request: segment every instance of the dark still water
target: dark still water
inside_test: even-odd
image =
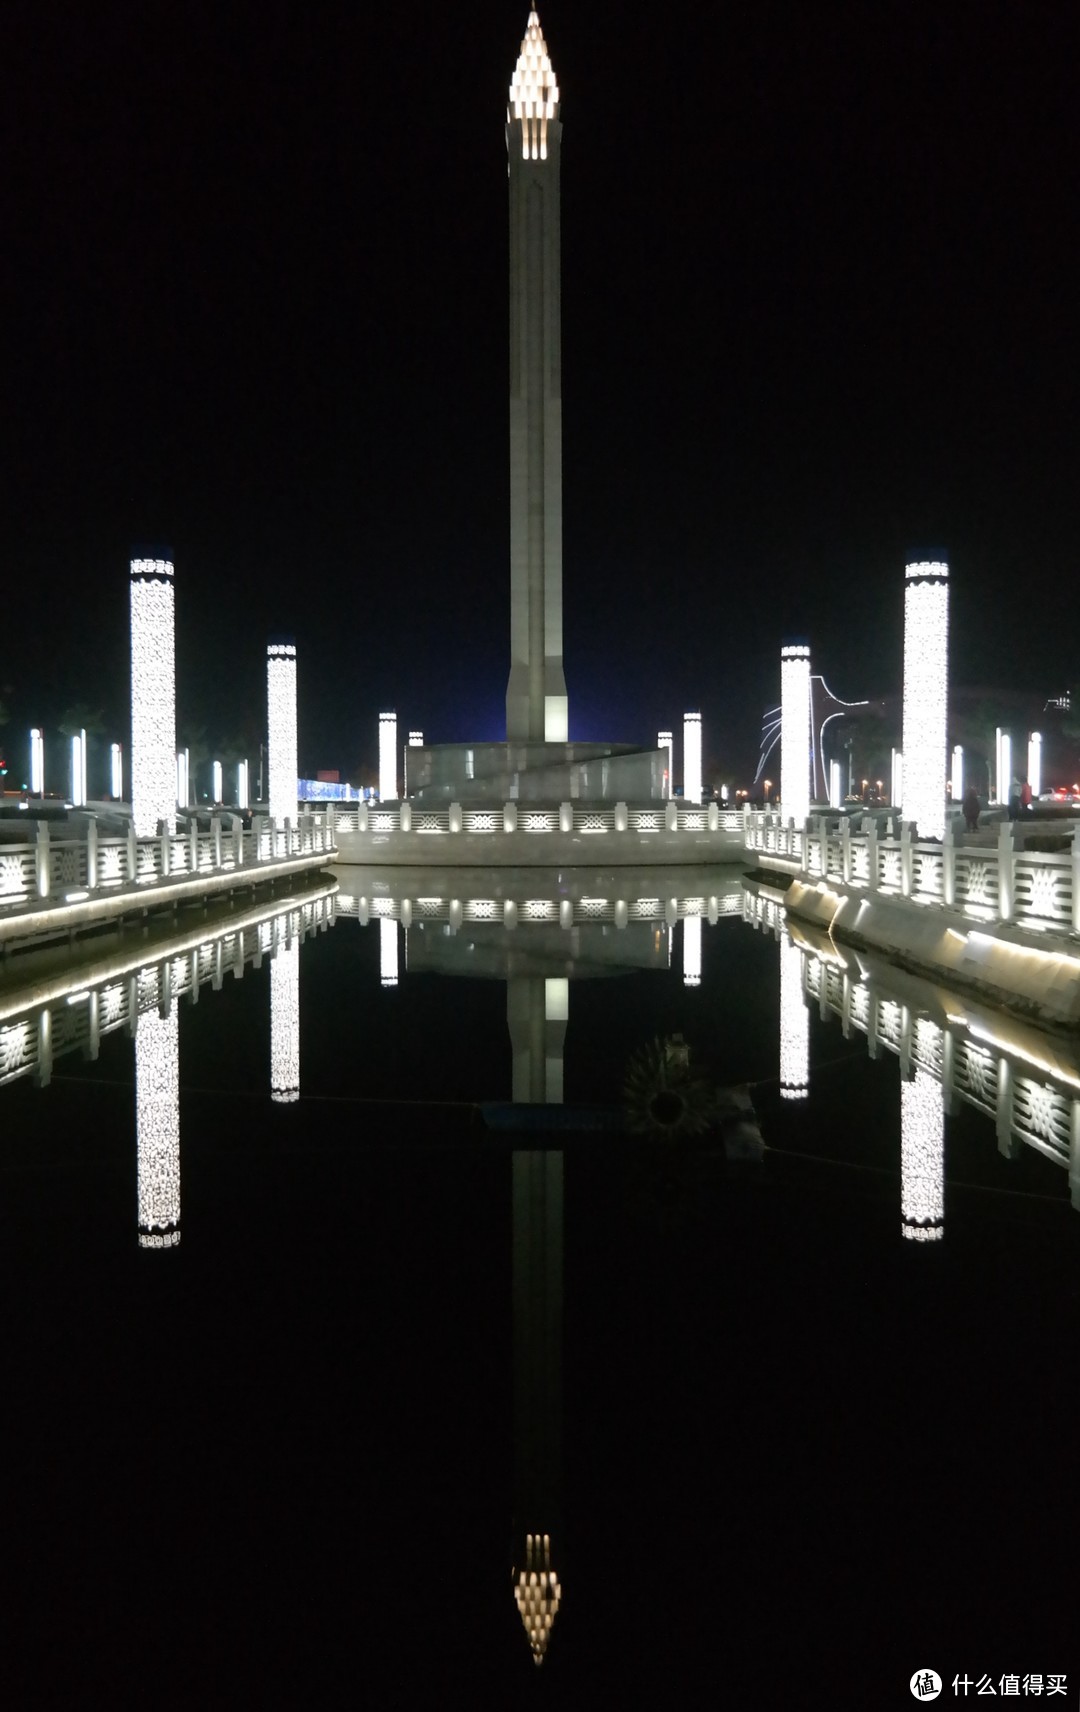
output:
[[[1080,1507],[1075,1441],[1080,1260],[1075,1043],[1051,1042],[935,988],[823,945],[777,940],[777,905],[709,875],[468,877],[348,876],[337,899],[316,889],[226,918],[182,917],[151,939],[96,941],[78,960],[10,958],[0,984],[0,1256],[3,1278],[2,1704],[12,1707],[507,1704],[904,1707],[917,1669],[970,1680],[1067,1676],[1066,1706],[1080,1703],[1074,1556]],[[695,1136],[641,1132],[661,1062],[640,1060],[629,1131],[622,1115],[624,1076],[645,1045],[680,1034],[700,1091],[747,1083],[755,1110],[734,1126],[721,1104]]]

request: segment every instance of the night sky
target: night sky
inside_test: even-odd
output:
[[[526,3],[289,6],[256,4],[5,9],[3,607],[0,691],[16,725],[54,721],[73,700],[104,706],[111,732],[127,741],[127,561],[133,545],[167,544],[177,565],[179,715],[216,738],[264,714],[266,637],[294,634],[300,654],[301,769],[375,761],[377,711],[387,705],[434,741],[503,736],[509,629],[506,90],[528,13]],[[710,764],[752,772],[763,706],[778,698],[780,642],[802,637],[839,695],[886,695],[900,687],[904,559],[945,554],[953,570],[953,681],[1060,693],[1076,661],[1078,261],[1075,16],[1067,5],[741,5],[590,6],[547,0],[540,15],[562,91],[565,656],[572,737],[644,740],[700,704]]]

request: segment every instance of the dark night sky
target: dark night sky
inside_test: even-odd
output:
[[[53,719],[69,701],[104,702],[114,734],[126,737],[127,559],[132,543],[167,542],[177,562],[179,712],[222,734],[262,707],[267,633],[294,633],[300,650],[301,766],[374,761],[380,706],[437,740],[502,736],[509,625],[505,94],[528,5],[299,6],[285,3],[49,8],[34,2],[5,10],[3,622],[0,691],[20,724]],[[839,694],[890,693],[900,683],[903,562],[913,553],[945,552],[953,569],[954,679],[1057,692],[1074,676],[1078,548],[1076,57],[1067,5],[668,6],[588,6],[548,0],[540,14],[563,93],[563,317],[566,660],[573,736],[642,739],[700,703],[710,758],[743,774],[753,764],[762,706],[778,694],[780,641],[803,634]]]

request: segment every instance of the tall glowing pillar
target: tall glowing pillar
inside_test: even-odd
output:
[[[559,91],[536,10],[531,10],[509,91],[506,128],[509,180],[510,292],[511,667],[507,691],[507,739],[515,742],[568,741],[568,704],[563,662],[560,263],[560,181],[561,125],[558,115]]]
[[[223,800],[223,786],[222,765],[220,761],[214,760],[212,764],[212,799],[214,804],[220,804]]]
[[[658,732],[657,747],[666,751],[664,786],[664,796],[668,799],[672,797],[674,789],[673,758],[673,732],[668,730]]]
[[[839,809],[842,805],[842,792],[841,769],[839,761],[831,760],[829,764],[829,803],[832,808]]]
[[[73,806],[80,807],[85,805],[87,801],[86,762],[86,730],[81,730],[71,737],[71,798]]]
[[[122,748],[120,744],[113,742],[110,747],[110,772],[111,794],[114,799],[121,800],[123,796],[123,767]]]
[[[237,772],[237,807],[242,810],[249,809],[249,762],[245,759],[238,763]]]
[[[782,1099],[806,1099],[809,1089],[809,1015],[805,1002],[802,983],[803,953],[785,934],[780,941],[780,1090]]]
[[[32,728],[30,735],[30,789],[32,794],[40,796],[44,794],[44,750],[43,733],[40,728]]]
[[[178,1012],[168,993],[168,965],[159,970],[140,971],[137,987],[145,995],[147,983],[156,983],[159,1006],[138,1012],[135,1040],[138,1240],[141,1249],[173,1248],[180,1242],[180,1156]]]
[[[1031,789],[1033,799],[1038,799],[1042,789],[1042,765],[1041,761],[1042,739],[1040,732],[1034,731],[1029,735],[1028,750],[1027,779]]]
[[[997,799],[999,803],[1007,803],[1010,797],[1013,772],[1012,747],[1011,734],[999,728],[997,732]]]
[[[945,783],[947,767],[948,651],[948,565],[941,561],[908,563],[905,574],[905,600],[902,752],[904,757],[903,816],[915,824],[919,837],[943,839],[945,830]]]
[[[381,802],[395,801],[398,797],[397,778],[397,720],[395,712],[384,712],[379,714],[379,797]]]
[[[279,826],[287,817],[291,822],[296,819],[298,803],[297,714],[297,650],[293,643],[270,643],[267,648],[267,672],[269,811],[271,817]]]
[[[130,773],[133,824],[138,837],[155,835],[161,822],[170,833],[176,829],[175,638],[173,563],[169,559],[131,559],[130,570],[131,662],[131,711],[132,731]]]
[[[185,748],[176,752],[176,802],[178,806],[185,809],[189,806],[190,798],[190,771],[189,750]]]
[[[278,918],[273,925],[275,947],[270,967],[271,1037],[271,1099],[276,1103],[292,1103],[299,1100],[300,1054],[299,933],[287,935],[287,919]],[[279,943],[279,935],[284,938],[285,943]]]
[[[683,796],[686,803],[700,804],[702,800],[702,725],[700,712],[688,712],[684,714],[683,731]]]
[[[810,799],[810,757],[811,737],[810,714],[810,649],[804,644],[791,644],[781,648],[781,762],[780,799],[785,818],[794,820],[797,826],[803,826],[809,813]]]

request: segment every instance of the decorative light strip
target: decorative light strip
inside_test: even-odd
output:
[[[130,776],[133,822],[137,837],[154,836],[162,822],[169,833],[176,829],[175,724],[175,634],[173,566],[169,560],[132,559],[130,569],[131,657],[131,700],[132,730]]]
[[[686,803],[700,804],[702,800],[702,725],[700,712],[688,712],[684,714],[683,731],[683,796]]]
[[[911,1081],[901,1081],[901,1204],[903,1237],[910,1240],[939,1240],[943,1234],[944,1202],[944,1116],[942,1087],[928,1071],[917,1069]],[[919,1029],[929,1026],[922,1018],[918,1020]]]
[[[802,989],[802,954],[799,948],[785,936],[780,941],[780,1090],[783,1099],[802,1099],[809,1095],[809,1016]]]
[[[781,648],[781,764],[780,797],[785,818],[793,818],[797,826],[803,826],[809,813],[810,799],[811,729],[810,706],[810,649],[804,645],[788,645]]]
[[[673,732],[668,730],[658,732],[657,747],[667,751],[667,759],[664,777],[664,789],[663,794],[665,799],[670,799],[673,794]]]
[[[684,987],[699,986],[701,982],[702,960],[702,918],[700,914],[685,916],[683,923],[683,977]]]
[[[299,793],[297,749],[297,654],[294,644],[269,644],[267,650],[267,671],[269,814],[278,824],[296,819]]]
[[[561,1586],[550,1562],[550,1535],[528,1534],[526,1538],[524,1567],[516,1574],[515,1601],[527,1634],[534,1661],[538,1667],[542,1664],[561,1602]]]
[[[536,9],[531,9],[517,64],[510,84],[508,118],[521,122],[522,159],[547,159],[547,121],[557,119],[559,91]]]
[[[1034,731],[1029,735],[1028,748],[1028,756],[1027,779],[1031,789],[1033,799],[1037,801],[1042,789],[1042,737],[1040,732]]]
[[[384,712],[379,714],[379,796],[381,802],[397,801],[398,797],[397,776],[397,717],[395,712]]]
[[[145,1248],[176,1247],[181,1236],[178,1010],[174,1004],[164,1018],[153,1009],[139,1015],[135,1040],[136,1119],[137,1131],[137,1187],[139,1246]]]
[[[397,922],[394,918],[381,917],[379,921],[380,931],[380,968],[381,986],[392,987],[398,984],[399,971]]]
[[[904,757],[903,810],[904,818],[914,822],[920,837],[942,839],[945,831],[945,788],[947,749],[948,659],[948,565],[942,561],[912,563],[906,566],[902,751]]]
[[[280,944],[273,957],[270,969],[271,1046],[271,1099],[278,1103],[290,1103],[299,1100],[300,1063],[299,966],[299,940],[294,938],[290,944]],[[275,934],[281,930],[275,922]]]

